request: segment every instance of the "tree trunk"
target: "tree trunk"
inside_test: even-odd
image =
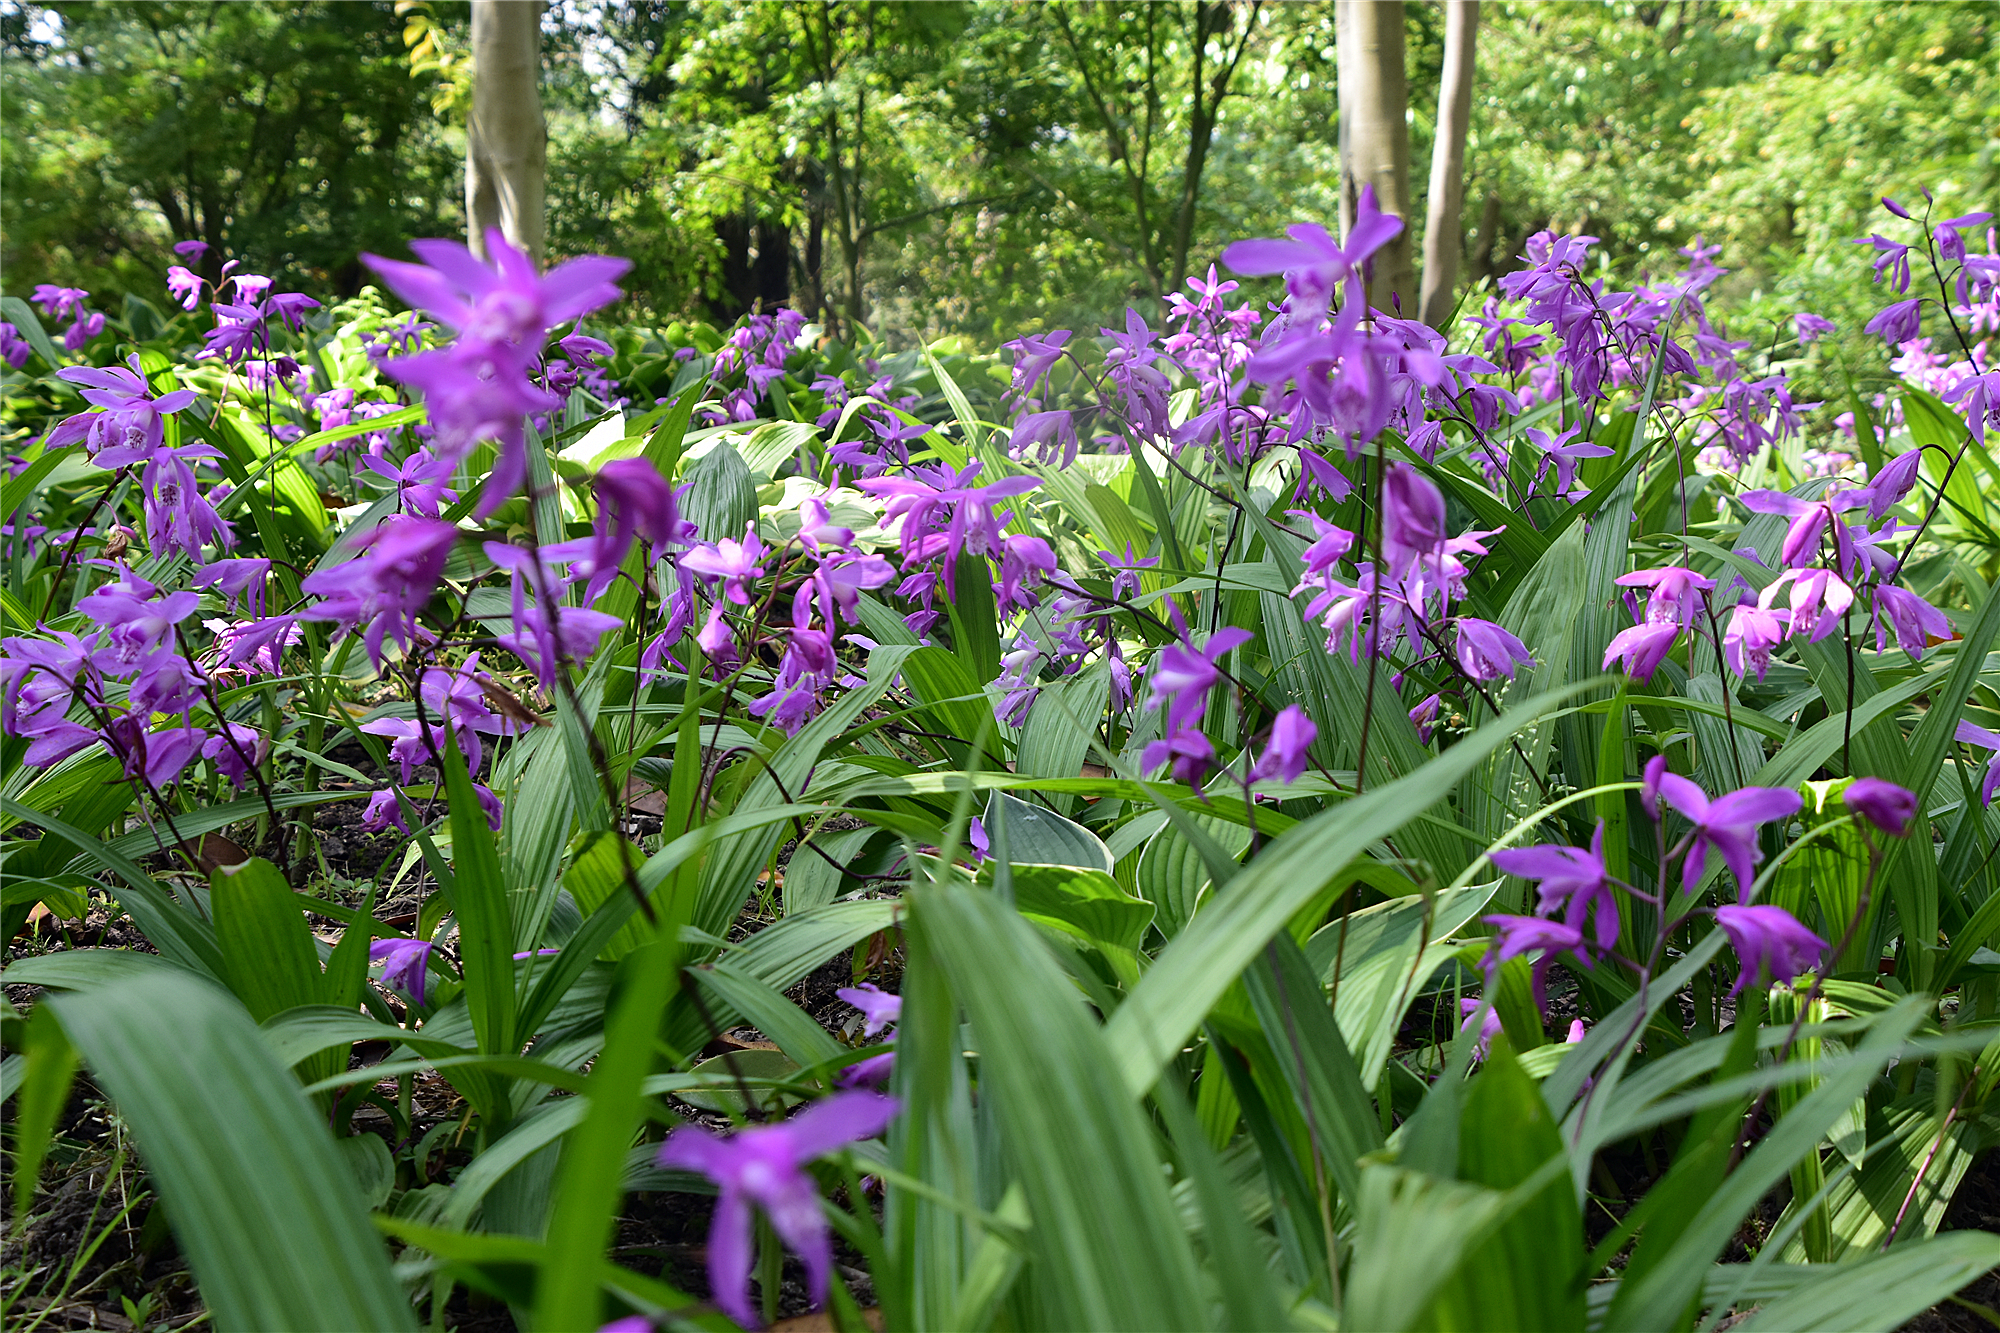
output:
[[[1406,120],[1407,88],[1404,66],[1404,9],[1402,0],[1337,0],[1337,35],[1343,237],[1352,227],[1363,186],[1372,183],[1379,209],[1405,219],[1405,227],[1396,239],[1375,254],[1368,292],[1371,304],[1387,312],[1414,315],[1417,291],[1411,244],[1409,146]]]
[[[1441,329],[1452,313],[1462,246],[1463,168],[1475,74],[1475,50],[1479,0],[1444,0],[1446,23],[1444,56],[1429,188],[1419,317],[1425,324]]]
[[[467,132],[466,199],[468,242],[475,255],[487,258],[485,235],[489,228],[499,227],[509,243],[529,254],[539,268],[543,260],[545,236],[546,131],[538,95],[541,0],[472,0],[473,104]]]

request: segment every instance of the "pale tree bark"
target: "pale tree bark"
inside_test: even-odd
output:
[[[1443,0],[1446,17],[1445,47],[1429,185],[1419,319],[1439,329],[1452,313],[1462,246],[1463,171],[1475,74],[1475,50],[1479,0]]]
[[[487,229],[498,227],[511,245],[529,254],[539,268],[543,260],[545,236],[546,132],[539,97],[541,0],[472,0],[473,105],[467,126],[466,205],[469,248],[485,259]]]
[[[1351,230],[1363,185],[1373,185],[1379,209],[1403,218],[1406,226],[1396,239],[1375,254],[1368,298],[1376,308],[1410,317],[1416,313],[1417,285],[1413,260],[1406,76],[1404,66],[1404,9],[1402,0],[1339,0],[1336,13],[1342,192],[1342,236]]]

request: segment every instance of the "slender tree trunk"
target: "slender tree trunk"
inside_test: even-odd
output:
[[[1452,313],[1462,247],[1463,169],[1475,75],[1475,50],[1479,0],[1444,0],[1446,27],[1443,68],[1439,92],[1437,131],[1432,154],[1419,317],[1425,324],[1441,329]]]
[[[1374,255],[1374,274],[1368,288],[1370,303],[1387,312],[1414,316],[1417,296],[1410,223],[1411,204],[1404,41],[1403,0],[1337,0],[1337,34],[1343,236],[1351,229],[1363,186],[1372,183],[1379,209],[1403,218],[1406,224],[1399,237]]]
[[[485,233],[498,227],[511,245],[526,252],[539,267],[545,254],[546,131],[539,98],[541,0],[472,0],[473,104],[467,134],[466,199],[468,242],[475,255],[486,258]]]

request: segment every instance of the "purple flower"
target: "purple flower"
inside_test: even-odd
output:
[[[1747,899],[1754,881],[1751,869],[1763,859],[1756,833],[1759,825],[1794,814],[1803,806],[1799,793],[1790,789],[1746,787],[1711,801],[1693,781],[1665,771],[1663,763],[1655,786],[1651,764],[1646,776],[1662,798],[1694,823],[1694,836],[1683,865],[1683,888],[1691,893],[1704,875],[1711,850],[1720,854],[1739,885],[1739,897]]]
[[[872,983],[864,983],[856,987],[836,989],[836,996],[862,1012],[865,1020],[863,1036],[872,1037],[900,1019],[902,997],[884,992]]]
[[[1724,905],[1716,908],[1716,918],[1743,964],[1731,994],[1739,993],[1745,985],[1768,976],[1772,981],[1788,981],[1819,966],[1829,944],[1797,921],[1788,911],[1773,905]]]
[[[1390,465],[1382,486],[1382,555],[1392,577],[1405,577],[1420,558],[1435,555],[1445,542],[1445,503],[1440,489],[1406,464],[1399,462]]]
[[[197,569],[190,582],[194,588],[215,588],[225,598],[225,606],[235,607],[240,597],[245,614],[259,618],[263,615],[264,591],[273,562],[264,558],[240,558],[213,561]]]
[[[1961,719],[1954,733],[1955,740],[1994,752],[1993,757],[1989,762],[1981,784],[1981,798],[1984,805],[1990,806],[1996,788],[2000,788],[2000,735]]]
[[[1735,607],[1723,640],[1724,655],[1729,667],[1741,677],[1755,676],[1761,681],[1767,673],[1770,653],[1784,639],[1789,613],[1746,602]]]
[[[1283,273],[1290,301],[1289,312],[1295,326],[1310,328],[1326,315],[1338,284],[1358,276],[1372,255],[1404,229],[1401,218],[1381,212],[1371,183],[1362,189],[1357,215],[1345,247],[1338,245],[1324,227],[1314,224],[1297,224],[1287,229],[1288,240],[1256,239],[1235,242],[1224,250],[1221,261],[1233,270],[1251,277]]]
[[[365,830],[373,832],[393,827],[406,835],[410,832],[401,810],[401,804],[394,788],[387,788],[372,794],[359,825]]]
[[[1669,622],[1642,622],[1618,633],[1608,645],[1601,668],[1608,671],[1614,661],[1622,661],[1629,676],[1641,682],[1648,681],[1671,650],[1681,631],[1679,625]]]
[[[1882,237],[1879,233],[1865,238],[1851,240],[1851,244],[1871,246],[1876,252],[1873,268],[1876,282],[1881,282],[1886,275],[1893,290],[1900,294],[1908,290],[1911,280],[1911,269],[1909,259],[1910,246]]]
[[[141,779],[153,788],[160,789],[176,781],[197,758],[208,735],[204,729],[188,726],[149,733],[145,730],[144,713],[129,713],[114,717],[100,735],[105,750],[121,760],[127,778]]]
[[[1954,637],[1950,622],[1943,614],[1918,595],[1891,584],[1883,583],[1875,586],[1873,619],[1876,631],[1876,652],[1882,652],[1886,639],[1884,620],[1893,628],[1898,646],[1914,661],[1920,661],[1930,641],[1948,641]]]
[[[1207,770],[1213,765],[1215,757],[1214,747],[1204,733],[1191,726],[1173,731],[1164,739],[1151,742],[1144,748],[1141,758],[1141,771],[1150,771],[1171,759],[1173,778],[1198,788]]]
[[[1535,664],[1532,655],[1519,639],[1497,624],[1472,617],[1459,617],[1456,654],[1460,666],[1471,679],[1485,681],[1505,677],[1512,681],[1518,668]]]
[[[673,487],[656,466],[642,456],[605,463],[593,480],[599,503],[591,561],[599,576],[607,577],[619,567],[635,536],[643,538],[662,553],[695,537],[695,527],[681,518]]]
[[[1614,451],[1608,447],[1587,442],[1569,443],[1580,428],[1572,428],[1553,438],[1546,431],[1530,428],[1527,433],[1531,444],[1543,454],[1536,476],[1535,485],[1538,490],[1552,464],[1557,472],[1555,495],[1568,497],[1574,488],[1576,467],[1583,458],[1610,457]]]
[[[1409,720],[1417,728],[1420,742],[1424,744],[1429,743],[1441,703],[1441,697],[1434,692],[1408,711]]]
[[[722,580],[722,595],[738,605],[749,606],[750,598],[744,585],[749,580],[763,577],[765,571],[757,562],[767,553],[752,524],[748,525],[741,543],[728,537],[714,543],[703,543],[682,557],[680,566],[709,583]]]
[[[892,1076],[896,1052],[888,1051],[851,1064],[841,1071],[835,1080],[836,1086],[844,1089],[884,1087]]]
[[[362,628],[370,660],[380,667],[384,638],[392,638],[406,650],[418,629],[416,617],[436,590],[457,535],[456,527],[442,520],[395,515],[362,536],[363,553],[333,568],[317,570],[303,581],[302,590],[323,600],[302,614],[307,618],[337,621],[349,628]]]
[[[63,287],[45,283],[35,286],[30,299],[46,317],[57,320],[81,315],[90,293],[84,289]]]
[[[867,478],[856,483],[862,491],[887,498],[882,525],[885,529],[901,519],[900,548],[906,562],[928,563],[942,557],[947,588],[951,587],[957,561],[962,550],[981,556],[997,553],[1002,547],[1002,526],[1011,511],[994,512],[993,504],[1039,487],[1040,480],[1026,476],[1002,478],[982,487],[972,484],[984,466],[976,460],[955,474],[949,468],[914,468],[905,476]]]
[[[1113,578],[1112,593],[1114,599],[1124,600],[1137,597],[1141,589],[1141,571],[1158,565],[1159,557],[1140,558],[1136,556],[1132,543],[1128,540],[1122,560],[1108,551],[1099,550],[1096,554],[1117,572]]]
[[[1317,737],[1317,728],[1299,705],[1289,705],[1274,718],[1265,752],[1257,761],[1251,772],[1254,781],[1276,780],[1288,786],[1301,775],[1307,763],[1307,751]]]
[[[1714,581],[1684,567],[1671,565],[1655,569],[1638,571],[1616,578],[1615,584],[1626,587],[1644,587],[1652,589],[1642,620],[1649,624],[1670,624],[1683,628],[1693,622],[1696,608],[1702,604],[1701,594],[1714,588]]]
[[[809,1161],[881,1132],[901,1109],[896,1099],[849,1091],[816,1103],[789,1121],[742,1130],[724,1139],[692,1124],[676,1129],[659,1149],[660,1166],[699,1172],[717,1184],[720,1192],[708,1239],[708,1268],[714,1300],[725,1313],[748,1327],[758,1322],[747,1291],[753,1257],[752,1208],[761,1209],[780,1239],[805,1262],[809,1292],[816,1302],[826,1299],[832,1263],[830,1234],[814,1181],[804,1168]]]
[[[1908,494],[1915,484],[1922,453],[1921,449],[1911,449],[1883,466],[1879,474],[1856,494],[1857,499],[1864,497],[1870,520],[1879,520]]]
[[[483,518],[520,487],[527,472],[522,418],[559,407],[561,400],[532,384],[530,377],[551,327],[573,320],[620,297],[615,281],[630,266],[626,260],[591,255],[570,261],[543,276],[537,274],[532,260],[513,248],[496,228],[486,237],[492,268],[478,262],[463,244],[442,240],[412,241],[411,248],[425,264],[413,264],[364,254],[363,258],[410,305],[426,310],[460,333],[451,346],[383,363],[383,371],[425,395],[440,454],[455,463],[481,439],[495,440],[499,449],[477,512]]]
[[[196,397],[194,390],[180,389],[155,398],[141,369],[137,354],[128,359],[129,370],[122,367],[69,366],[58,372],[60,378],[84,386],[80,396],[103,411],[76,414],[56,424],[44,441],[45,448],[54,449],[81,439],[97,465],[109,470],[149,460],[164,444],[163,418],[187,407]]]
[[[442,503],[457,501],[458,493],[446,484],[456,467],[449,459],[434,457],[423,449],[418,449],[397,465],[372,454],[361,459],[361,466],[372,474],[395,485],[403,511],[438,519]]]
[[[1917,799],[1914,792],[1880,778],[1862,777],[1850,784],[1842,794],[1843,801],[1849,809],[1883,831],[1897,837],[1905,836],[1917,811]]]
[[[1482,962],[1490,991],[1499,967],[1511,958],[1540,950],[1540,956],[1532,967],[1533,995],[1538,1008],[1545,1008],[1545,983],[1547,971],[1565,953],[1586,968],[1592,967],[1581,930],[1577,927],[1535,916],[1493,915],[1481,919],[1496,929],[1495,945]]]
[[[18,328],[10,322],[0,322],[0,360],[13,369],[19,370],[26,362],[32,350],[31,344],[21,337]]]
[[[1921,329],[1920,299],[1914,298],[1889,305],[1864,324],[1864,333],[1880,335],[1891,348],[1918,337]]]
[[[216,772],[240,791],[247,778],[251,767],[262,763],[269,753],[269,740],[254,728],[235,723],[225,723],[226,732],[212,735],[201,748],[201,756],[214,764]]]
[[[1968,376],[1943,391],[1941,396],[1945,401],[1962,405],[1960,409],[1971,432],[1984,445],[1989,425],[2000,423],[2000,372],[1988,370],[1980,374]]]
[[[1845,565],[1853,553],[1845,546],[1846,526],[1835,516],[1867,504],[1869,498],[1859,490],[1850,489],[1836,492],[1819,501],[1809,501],[1775,490],[1751,490],[1738,497],[1745,507],[1756,513],[1792,517],[1780,551],[1780,558],[1785,565],[1794,567],[1815,564],[1821,536],[1830,526],[1833,531],[1841,564]]]
[[[1797,337],[1802,344],[1808,344],[1829,333],[1834,331],[1835,325],[1821,316],[1807,312],[1798,312],[1792,317]]]
[[[1594,904],[1597,947],[1607,950],[1618,940],[1619,919],[1603,856],[1604,822],[1599,820],[1589,850],[1563,846],[1539,846],[1493,852],[1491,859],[1501,871],[1527,879],[1540,881],[1538,911],[1546,915],[1563,908],[1565,925],[1580,928]]]
[[[1170,732],[1178,732],[1197,723],[1205,714],[1208,692],[1222,677],[1214,664],[1224,654],[1254,637],[1246,630],[1230,627],[1213,634],[1204,648],[1199,650],[1178,642],[1165,647],[1156,658],[1149,676],[1150,688],[1146,706],[1149,710],[1167,702],[1167,727]],[[1153,767],[1153,761],[1148,760],[1145,767]]]
[[[362,257],[404,301],[431,314],[467,338],[522,347],[531,355],[539,352],[548,329],[576,319],[618,299],[622,294],[615,283],[631,266],[627,259],[588,255],[563,263],[545,275],[537,274],[532,259],[514,248],[496,227],[486,237],[492,268],[482,263],[461,242],[438,239],[411,241],[410,248],[424,263],[414,264],[365,253]]]
[[[1485,1014],[1474,1049],[1476,1057],[1484,1059],[1489,1052],[1491,1039],[1503,1032],[1503,1024],[1496,1009],[1485,1006]],[[1466,1031],[1484,1006],[1482,999],[1464,998],[1458,1002],[1462,1019],[1460,1033]]]
[[[416,1006],[422,1006],[425,1002],[429,957],[433,946],[430,942],[416,939],[392,938],[373,941],[369,949],[370,961],[386,963],[382,976],[382,984],[402,990]],[[387,795],[393,800],[394,792],[377,794]]]

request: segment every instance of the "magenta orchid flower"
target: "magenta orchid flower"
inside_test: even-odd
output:
[[[1251,770],[1252,781],[1276,780],[1288,786],[1303,773],[1308,761],[1308,750],[1318,736],[1317,728],[1299,705],[1288,705],[1274,719],[1265,751]]]
[[[897,1022],[900,1017],[903,1002],[901,997],[883,991],[872,983],[863,983],[855,987],[836,989],[836,996],[862,1012],[864,1019],[863,1036],[872,1037]]]
[[[394,938],[375,940],[369,947],[370,961],[385,964],[382,979],[383,984],[401,990],[417,1007],[425,1004],[427,991],[428,963],[433,946],[431,942],[415,939]],[[388,796],[393,802],[394,792],[384,792],[377,796]]]
[[[829,1225],[823,1213],[817,1187],[804,1167],[812,1160],[883,1132],[901,1108],[895,1099],[862,1092],[844,1092],[814,1104],[789,1121],[742,1130],[725,1138],[689,1124],[670,1133],[657,1156],[660,1166],[702,1173],[719,1187],[719,1200],[710,1226],[707,1255],[712,1296],[723,1312],[747,1327],[759,1323],[747,1292],[754,1254],[752,1209],[761,1210],[780,1239],[805,1262],[808,1292],[816,1303],[827,1298],[833,1258]]]
[[[1743,964],[1730,994],[1740,993],[1747,984],[1767,978],[1772,981],[1788,981],[1819,966],[1828,949],[1828,943],[1796,920],[1788,911],[1775,905],[1724,905],[1716,908],[1716,919]]]
[[[1710,851],[1719,854],[1738,883],[1740,898],[1747,899],[1754,882],[1753,867],[1763,859],[1757,843],[1757,829],[1763,824],[1795,814],[1803,804],[1800,794],[1790,789],[1746,787],[1711,801],[1696,783],[1665,770],[1663,760],[1654,761],[1661,765],[1657,774],[1649,764],[1646,782],[1670,805],[1694,823],[1694,835],[1683,864],[1683,889],[1692,893],[1706,872]]]
[[[1882,831],[1896,837],[1906,836],[1919,808],[1915,792],[1880,778],[1864,777],[1855,780],[1842,793],[1843,803],[1852,811]]]
[[[1983,805],[1990,806],[1996,789],[2000,787],[2000,735],[1962,719],[1954,732],[1954,740],[1993,752],[1993,757],[1988,763],[1981,785],[1980,794]]]
[[[1603,854],[1605,824],[1600,819],[1588,849],[1547,845],[1497,851],[1490,858],[1501,871],[1538,882],[1538,910],[1548,916],[1562,909],[1564,925],[1580,928],[1593,909],[1597,947],[1608,951],[1618,938],[1619,916]]]

